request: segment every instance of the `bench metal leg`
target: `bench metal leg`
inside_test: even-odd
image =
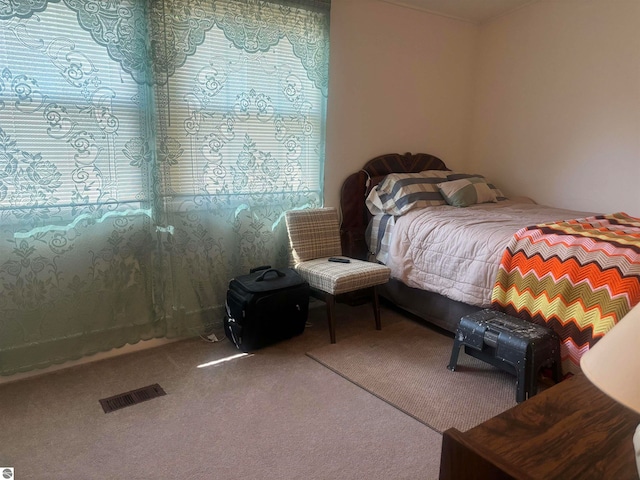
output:
[[[516,402],[520,403],[524,401],[533,394],[532,391],[532,382],[537,381],[531,371],[530,361],[524,365],[516,366],[516,376],[517,380],[516,391]]]
[[[453,346],[449,364],[447,367],[449,370],[454,371],[457,365],[458,358],[460,350],[460,348],[463,344],[464,343],[457,338],[454,340],[454,344]]]

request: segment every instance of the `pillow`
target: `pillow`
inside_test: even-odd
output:
[[[447,176],[447,181],[452,181],[461,179],[478,177],[479,178],[486,182],[489,187],[495,192],[498,201],[505,200],[507,199],[500,190],[486,180],[485,176],[478,174],[470,174],[454,172],[449,172]]]
[[[448,204],[457,207],[466,207],[474,204],[492,202],[497,202],[497,195],[481,177],[470,177],[441,183],[440,182],[437,186]]]
[[[366,200],[366,204],[370,212],[374,215],[382,214],[401,215],[415,208],[438,205],[445,205],[446,203],[439,190],[437,184],[446,180],[449,171],[435,170],[422,171],[424,172],[414,173],[389,174],[370,192]]]

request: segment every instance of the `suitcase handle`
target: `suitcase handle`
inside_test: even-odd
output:
[[[285,273],[282,272],[274,268],[270,268],[266,270],[261,274],[261,275],[256,278],[256,281],[264,281],[265,277],[268,273],[272,272],[276,273],[278,277],[286,277]]]
[[[257,271],[266,270],[271,268],[271,265],[262,265],[264,266],[260,266],[250,269],[249,273],[251,274],[257,272]]]

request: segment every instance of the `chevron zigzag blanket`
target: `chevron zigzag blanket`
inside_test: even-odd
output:
[[[620,212],[572,220],[546,223],[521,229],[514,235],[503,255],[492,294],[492,308],[543,325],[555,330],[561,338],[563,373],[575,373],[579,371],[580,357],[623,317],[634,305],[640,302],[640,220]]]

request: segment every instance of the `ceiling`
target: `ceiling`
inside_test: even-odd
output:
[[[532,3],[537,0],[382,0],[390,3],[416,9],[478,24],[485,22],[508,12],[514,10],[527,4]]]

